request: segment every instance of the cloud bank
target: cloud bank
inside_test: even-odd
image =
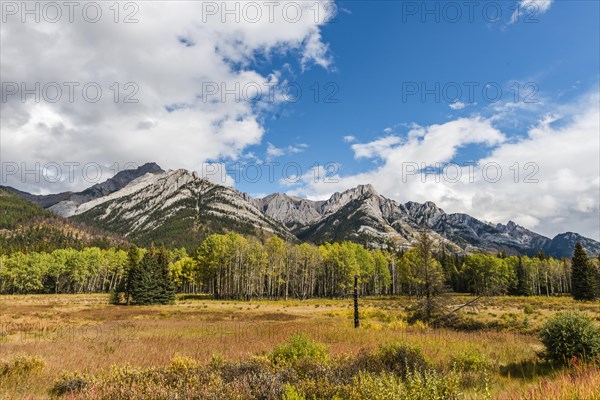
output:
[[[494,127],[496,116],[485,118],[477,116],[452,120],[443,124],[426,126],[413,126],[404,137],[388,134],[368,143],[357,143],[350,145],[356,158],[370,158],[378,161],[377,166],[367,171],[352,175],[337,174],[326,181],[312,179],[314,174],[308,173],[290,193],[316,199],[325,199],[335,192],[345,190],[363,183],[372,183],[381,194],[401,202],[412,201],[433,201],[447,212],[464,212],[485,221],[505,223],[510,220],[549,236],[569,230],[577,232],[595,239],[600,239],[600,161],[598,154],[600,147],[600,129],[599,94],[595,91],[570,105],[555,107],[558,114],[542,115],[536,125],[530,127],[525,137],[514,139]],[[473,145],[488,150],[485,155],[471,162],[453,163],[462,148]]]
[[[72,23],[68,17],[68,10],[62,10],[63,17],[56,23],[48,22],[50,11],[37,23],[30,16],[23,23],[21,13],[7,15],[0,28],[2,54],[1,153],[2,163],[19,163],[19,175],[4,171],[2,183],[36,191],[41,186],[45,192],[80,189],[90,185],[89,180],[69,179],[66,173],[56,183],[30,175],[24,184],[20,171],[54,163],[64,168],[65,163],[99,163],[103,169],[118,165],[155,161],[165,168],[185,168],[198,170],[204,161],[225,158],[236,159],[248,146],[260,143],[265,131],[261,119],[264,111],[281,100],[280,96],[268,96],[269,90],[282,82],[280,71],[259,72],[258,63],[264,71],[264,60],[277,55],[292,55],[303,70],[314,64],[327,69],[332,63],[327,46],[321,38],[320,29],[331,17],[329,1],[322,0],[316,8],[316,2],[280,1],[276,7],[257,1],[258,9],[253,9],[244,2],[204,2],[196,1],[135,3],[139,9],[120,9],[117,16],[109,3],[102,3],[101,19],[94,24],[83,18],[81,8],[75,10]],[[259,101],[247,101],[258,93],[264,94]],[[38,93],[25,95],[23,89]],[[137,22],[123,23],[128,18]]]

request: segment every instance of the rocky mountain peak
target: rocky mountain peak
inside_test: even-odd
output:
[[[369,184],[360,185],[355,188],[349,189],[343,192],[336,192],[323,204],[322,209],[323,213],[326,214],[332,213],[343,207],[352,201],[364,198],[374,197],[379,195],[375,190],[373,186]]]
[[[154,162],[148,162],[139,167],[138,168],[139,171],[145,173],[152,173],[163,172],[162,168],[156,163]]]
[[[290,229],[294,230],[295,228],[309,224],[317,220],[322,216],[321,209],[322,202],[316,202],[301,198],[280,193],[275,193],[260,199],[253,200],[256,207],[268,216],[284,224]]]
[[[565,240],[577,240],[581,237],[579,234],[572,232],[566,232],[556,236],[560,237]]]
[[[519,230],[519,229],[523,229],[524,231],[524,228],[518,225],[514,222],[514,221],[510,220],[505,224],[500,223],[493,225],[495,224],[489,224],[493,226],[501,232],[510,234],[515,232]]]
[[[430,201],[428,201],[424,203],[411,202],[407,202],[404,206],[408,213],[418,224],[423,225],[423,224],[430,227],[436,224],[446,213],[434,203]]]
[[[441,209],[437,207],[437,206],[434,202],[430,201],[425,201],[427,202],[423,203],[423,207],[426,209],[433,210],[437,212],[437,211],[441,211]]]
[[[147,163],[135,169],[128,169],[120,171],[111,178],[102,183],[96,184],[82,192],[75,194],[71,200],[82,203],[117,191],[124,187],[132,181],[140,177],[149,173],[155,174],[164,172],[158,164],[151,162],[152,163]]]
[[[556,235],[553,239],[546,242],[543,249],[546,254],[561,257],[570,258],[573,253],[573,249],[576,243],[580,243],[584,248],[590,257],[596,257],[600,252],[600,243],[592,239],[584,237],[574,232],[567,232]]]
[[[371,184],[365,184],[363,185],[358,185],[355,190],[362,195],[366,195],[368,194],[375,195],[379,195],[378,193],[375,189]]]
[[[600,253],[600,243],[572,232],[567,232],[550,239],[529,230],[512,221],[502,224],[487,223],[464,213],[448,214],[431,201],[400,204],[379,194],[371,184],[366,184],[341,192],[334,193],[328,200],[314,201],[277,192],[257,200],[235,189],[213,183],[196,173],[181,169],[164,171],[155,163],[147,163],[136,169],[123,171],[106,181],[79,193],[66,193],[42,197],[12,190],[20,196],[32,201],[44,202],[46,208],[62,216],[71,217],[105,230],[144,241],[173,236],[180,242],[196,243],[197,237],[206,233],[231,230],[247,234],[276,234],[292,240],[298,239],[313,242],[352,240],[369,243],[374,246],[410,246],[423,227],[437,241],[457,251],[505,251],[510,254],[536,254],[539,250],[556,257],[570,257],[575,243],[580,242],[592,257]]]

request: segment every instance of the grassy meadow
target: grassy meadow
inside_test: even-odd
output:
[[[407,297],[373,297],[361,299],[361,328],[353,329],[352,300],[325,299],[278,301],[220,301],[192,295],[180,295],[174,305],[148,306],[121,306],[108,304],[109,295],[0,295],[0,359],[5,360],[0,371],[0,399],[80,398],[76,392],[60,394],[52,390],[65,373],[83,373],[88,377],[102,377],[119,367],[141,371],[157,368],[171,368],[182,363],[197,372],[206,365],[241,365],[249,360],[266,360],[273,349],[301,332],[327,348],[330,363],[375,352],[384,345],[395,342],[419,349],[427,363],[443,377],[450,376],[456,381],[458,399],[552,399],[600,399],[600,370],[592,366],[580,366],[564,369],[546,364],[540,357],[543,347],[536,332],[548,317],[561,310],[579,310],[588,314],[600,325],[600,307],[597,302],[575,302],[569,297],[486,297],[459,311],[463,324],[460,330],[431,328],[421,323],[407,324],[407,308],[414,300]],[[40,365],[21,368],[16,363],[11,372],[6,365],[21,356],[37,356]],[[474,300],[472,296],[451,295],[450,303],[458,305]],[[282,398],[303,399],[290,388]]]

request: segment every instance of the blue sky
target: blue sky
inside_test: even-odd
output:
[[[154,160],[165,169],[187,168],[256,196],[277,192],[315,199],[327,199],[332,193],[370,182],[381,194],[398,201],[433,201],[447,212],[464,212],[491,223],[512,221],[549,236],[572,230],[600,240],[600,3],[596,1],[524,0],[490,2],[281,0],[271,20],[265,2],[253,2],[262,7],[262,18],[250,21],[249,15],[227,16],[223,4],[242,10],[252,2],[140,1],[132,24],[113,20],[112,3],[101,3],[103,19],[94,24],[77,15],[74,21],[23,20],[17,9],[3,15],[0,39],[2,87],[0,130],[1,183],[34,193],[76,192],[108,178],[118,170]],[[80,88],[94,82],[105,95],[92,103],[77,89],[73,102],[65,94],[57,100],[20,94],[18,82],[28,88],[51,83],[64,87],[66,82],[77,82]],[[244,98],[211,96],[209,88],[255,87],[275,87],[275,97],[250,100]],[[286,101],[281,89],[300,87],[303,95],[294,102]],[[298,19],[285,18],[282,9],[301,10]],[[89,177],[89,165],[100,168],[101,174]],[[229,174],[212,174],[217,166]],[[68,174],[67,165],[75,165],[73,175]],[[326,12],[336,9],[334,21]],[[255,175],[257,164],[262,174],[258,180]]]
[[[341,139],[345,136],[354,136],[359,142],[367,142],[385,135],[384,129],[391,128],[400,135],[407,134],[407,124],[427,125],[443,123],[454,118],[476,114],[489,115],[492,103],[483,97],[483,84],[491,82],[501,85],[502,95],[499,102],[514,102],[515,84],[520,84],[522,97],[532,93],[532,98],[547,103],[567,103],[598,85],[599,69],[599,3],[594,1],[554,1],[547,12],[542,13],[538,7],[530,10],[537,22],[517,22],[509,24],[516,2],[494,2],[502,7],[502,17],[496,22],[491,22],[495,8],[488,8],[490,17],[483,16],[484,1],[474,10],[472,23],[468,18],[468,8],[460,7],[463,14],[457,23],[449,22],[453,17],[448,9],[445,15],[441,9],[444,3],[428,2],[428,8],[440,7],[438,23],[435,15],[426,15],[423,23],[421,13],[407,15],[408,7],[399,1],[351,1],[338,3],[339,9],[336,19],[322,28],[323,40],[329,44],[334,63],[328,70],[315,65],[305,72],[299,71],[299,65],[288,57],[275,62],[266,68],[276,68],[289,61],[296,73],[289,79],[301,84],[304,96],[298,103],[284,105],[265,117],[266,134],[262,143],[247,149],[265,161],[268,143],[283,148],[303,143],[309,146],[304,152],[285,155],[272,160],[280,163],[299,162],[305,171],[313,164],[340,163],[340,174],[354,174],[371,167],[371,160],[356,160],[350,145]],[[402,89],[408,82],[425,83],[429,89],[455,82],[463,88],[461,101],[468,104],[468,81],[480,84],[474,90],[476,105],[469,105],[461,110],[452,110],[443,96],[438,103],[431,94],[423,102],[419,94],[408,96],[403,102]],[[335,83],[340,90],[334,97],[339,103],[314,102],[310,88],[316,82],[322,87],[330,82]],[[265,179],[260,183],[239,181],[238,188],[252,193],[267,193],[287,189]],[[523,114],[518,124],[507,123],[503,132],[508,135],[523,135],[540,113]],[[455,160],[460,162],[478,159],[490,149],[475,144],[462,149]],[[540,91],[534,94],[532,87],[522,87],[530,82],[535,83]],[[492,100],[496,94],[491,88],[488,95]],[[455,97],[453,92],[448,92],[447,98]],[[412,2],[421,8],[422,2]]]

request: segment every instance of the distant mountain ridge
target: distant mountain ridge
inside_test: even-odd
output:
[[[79,205],[73,208],[70,204],[58,204],[50,209],[68,212],[75,220],[120,234],[141,244],[163,243],[173,247],[185,246],[192,247],[198,244],[202,238],[211,233],[221,233],[233,231],[253,236],[276,235],[291,240],[295,239],[281,223],[268,217],[257,209],[249,196],[232,188],[214,184],[192,172],[181,169],[159,173],[149,173],[132,181],[121,190]]]
[[[109,194],[118,191],[137,178],[148,173],[156,173],[165,172],[155,163],[151,162],[143,165],[135,169],[129,169],[120,171],[113,177],[101,183],[96,184],[81,192],[64,192],[56,194],[42,195],[36,195],[25,192],[9,187],[0,186],[0,188],[16,194],[25,199],[47,209],[52,207],[61,202],[70,202],[78,205]],[[62,216],[69,216],[59,211],[56,213]]]
[[[458,252],[499,251],[532,255],[541,251],[554,257],[570,257],[575,243],[581,242],[591,256],[600,254],[600,243],[572,232],[560,234],[551,239],[509,221],[506,225],[485,223],[464,213],[448,214],[432,202],[400,204],[379,194],[372,185],[368,184],[334,194],[328,200],[314,201],[279,193],[256,199],[233,188],[214,184],[192,172],[184,170],[164,171],[155,163],[149,163],[135,170],[123,171],[110,180],[78,193],[64,193],[46,196],[36,196],[7,187],[13,193],[41,205],[55,213],[125,237],[141,244],[164,243],[170,246],[193,245],[210,233],[233,231],[257,237],[276,235],[289,239],[319,243],[330,241],[350,240],[374,246],[411,247],[420,229],[426,229],[433,238],[449,250]]]
[[[575,244],[580,241],[590,255],[597,255],[600,251],[600,243],[575,233],[560,234],[551,239],[531,231],[510,221],[506,224],[489,224],[463,213],[448,214],[431,202],[420,203],[412,202],[401,204],[378,194],[371,185],[362,185],[341,193],[335,193],[329,200],[314,202],[305,199],[289,198],[286,203],[286,194],[271,195],[258,200],[264,212],[286,224],[302,240],[321,242],[329,240],[351,240],[363,242],[375,237],[381,241],[402,246],[410,246],[414,241],[419,230],[424,228],[430,231],[431,235],[452,250],[461,249],[467,251],[504,251],[510,254],[515,253],[534,255],[541,251],[548,255],[559,257],[570,257]],[[305,220],[292,218],[297,214],[298,208],[318,211],[319,217],[312,216]],[[292,209],[289,213],[282,211]]]

